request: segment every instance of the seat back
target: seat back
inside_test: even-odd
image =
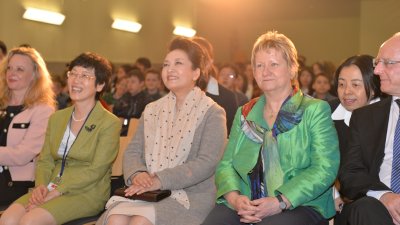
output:
[[[123,156],[125,151],[127,147],[134,135],[136,131],[139,119],[133,118],[129,121],[128,133],[127,131],[127,136],[121,136],[120,139],[120,145],[117,157],[113,164],[112,169],[112,176],[117,177],[117,176],[121,176],[123,175],[122,166]],[[125,123],[124,122],[125,119],[121,118],[121,123]]]

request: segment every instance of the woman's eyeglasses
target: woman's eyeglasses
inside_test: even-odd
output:
[[[70,80],[71,78],[76,79],[78,79],[82,81],[88,81],[92,79],[95,79],[95,76],[90,75],[86,74],[79,74],[72,71],[68,71],[67,74],[67,76]]]

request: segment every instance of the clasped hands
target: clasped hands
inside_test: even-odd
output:
[[[46,202],[50,200],[60,196],[62,194],[56,189],[49,191],[45,185],[40,185],[33,189],[28,205],[24,208],[28,211],[29,211]]]
[[[263,218],[280,213],[281,209],[279,207],[279,201],[274,197],[266,197],[258,199],[251,201],[247,196],[243,195],[237,195],[233,200],[232,204],[235,209],[240,217],[240,222],[245,223],[256,223],[260,222]]]
[[[161,183],[158,177],[154,174],[150,174],[147,172],[140,172],[140,173],[134,176],[131,180],[132,185],[128,187],[125,191],[125,196],[131,196],[135,194],[139,195],[143,193],[148,191],[159,190],[161,187]]]

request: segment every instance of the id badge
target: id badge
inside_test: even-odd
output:
[[[48,191],[51,191],[55,190],[58,186],[58,185],[52,182],[50,182],[47,187]]]

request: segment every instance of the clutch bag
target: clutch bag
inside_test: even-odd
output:
[[[165,198],[169,197],[171,195],[171,191],[169,190],[158,190],[145,192],[139,195],[135,194],[131,196],[125,196],[125,193],[126,187],[122,187],[124,188],[119,188],[115,190],[114,195],[120,196],[134,200],[140,200],[150,202],[158,202]]]

